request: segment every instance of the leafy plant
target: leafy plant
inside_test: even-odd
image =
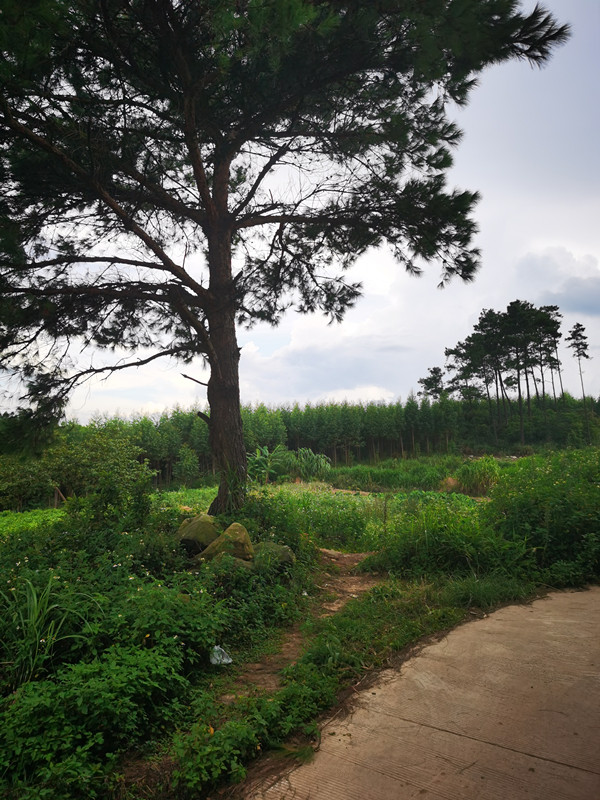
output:
[[[148,735],[174,716],[177,700],[184,696],[188,684],[179,673],[180,663],[177,652],[154,649],[114,647],[99,659],[63,668],[53,679],[24,685],[13,695],[0,702],[0,787],[20,798],[98,798],[106,796],[105,776],[115,766],[117,754]]]
[[[600,528],[600,449],[590,448],[582,451],[570,451],[522,459],[503,475],[491,493],[492,500],[484,509],[484,519],[509,542],[525,542],[533,554],[538,568],[549,571],[546,578],[552,583],[560,568],[560,585],[565,585],[565,577],[569,569],[575,584],[600,575],[600,555],[597,544],[597,535]],[[552,566],[560,562],[562,567]]]
[[[277,445],[271,452],[267,446],[256,448],[255,454],[248,454],[248,475],[250,479],[262,484],[266,484],[285,474],[288,470],[291,462],[293,462],[293,456],[283,445]]]
[[[15,689],[46,671],[59,650],[69,640],[85,638],[82,634],[68,633],[64,630],[72,617],[76,617],[83,628],[86,624],[85,619],[77,610],[62,607],[53,597],[53,576],[40,593],[29,579],[25,579],[7,593],[0,591],[0,622],[3,632],[2,650],[4,658],[3,665],[8,677],[7,682],[11,690]]]
[[[480,458],[471,460],[464,463],[456,473],[456,478],[462,490],[468,494],[478,496],[482,496],[487,495],[494,485],[497,483],[500,476],[500,469],[496,460],[491,456],[485,456]]]

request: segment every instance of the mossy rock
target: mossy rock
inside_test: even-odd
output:
[[[232,569],[242,569],[250,572],[254,571],[254,561],[245,560],[232,556],[225,552],[221,552],[212,559],[212,563],[217,564],[223,562],[230,565]]]
[[[254,563],[257,570],[263,568],[267,569],[272,567],[281,568],[295,564],[296,556],[290,547],[272,542],[262,542],[254,546]]]
[[[227,554],[246,561],[252,560],[254,555],[254,549],[247,531],[245,527],[239,523],[233,523],[199,555],[200,558],[208,561],[213,559],[220,554]]]
[[[177,536],[180,543],[190,555],[194,555],[203,551],[213,542],[219,537],[220,533],[216,525],[213,517],[207,514],[202,514],[193,518],[184,520],[177,532]]]

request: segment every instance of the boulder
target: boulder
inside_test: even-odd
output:
[[[286,545],[282,545],[271,542],[263,542],[254,545],[254,564],[256,569],[276,567],[283,567],[294,564],[296,560],[294,552]]]
[[[219,531],[214,522],[214,518],[207,514],[202,514],[193,518],[184,520],[179,529],[177,535],[180,543],[190,555],[194,555],[203,551],[214,541],[219,537]]]
[[[230,566],[232,570],[235,569],[241,569],[252,572],[254,569],[254,562],[252,561],[245,560],[235,557],[223,552],[221,552],[215,556],[212,560],[213,563],[218,563],[225,562],[225,565]],[[198,557],[202,559],[202,556]]]
[[[254,555],[254,550],[248,533],[245,527],[239,523],[233,523],[199,555],[201,559],[208,560],[214,559],[218,555],[224,553],[243,560],[248,561],[252,560]]]

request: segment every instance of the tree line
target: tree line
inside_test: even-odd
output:
[[[326,456],[337,466],[448,453],[477,454],[488,452],[525,454],[539,447],[581,447],[589,441],[600,443],[600,398],[577,399],[565,392],[556,404],[544,405],[534,396],[531,400],[531,413],[524,418],[525,446],[522,442],[517,398],[509,396],[505,401],[513,408],[501,432],[490,416],[487,398],[456,399],[443,392],[437,399],[411,394],[405,402],[381,403],[323,403],[271,408],[264,405],[242,407],[244,442],[248,454],[265,447],[271,451],[279,445],[295,451],[305,448]],[[96,488],[100,475],[114,475],[125,469],[124,462],[147,463],[155,488],[189,486],[212,478],[218,470],[212,455],[207,427],[195,409],[176,409],[158,416],[141,416],[130,419],[98,419],[85,426],[74,422],[62,424],[44,440],[32,443],[29,455],[23,455],[20,418],[7,415],[0,416],[0,507],[14,508],[26,505],[34,497],[43,504],[52,495],[84,494]]]
[[[430,368],[426,377],[419,380],[424,395],[437,401],[444,393],[459,397],[467,403],[484,399],[487,405],[493,444],[498,444],[516,414],[518,421],[520,444],[526,443],[526,419],[531,423],[535,408],[541,411],[550,436],[548,410],[556,409],[565,399],[558,345],[562,337],[561,326],[562,315],[557,306],[549,305],[538,307],[527,301],[513,300],[502,313],[487,308],[482,311],[472,333],[463,341],[445,350],[446,363],[445,370],[439,367]],[[577,359],[581,381],[586,439],[591,444],[590,416],[587,412],[581,360],[588,359],[588,343],[583,325],[576,323],[565,340]]]

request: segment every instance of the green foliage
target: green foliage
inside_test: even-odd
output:
[[[456,473],[456,478],[462,491],[475,496],[483,496],[488,494],[491,489],[498,481],[500,474],[500,469],[496,460],[490,456],[485,456],[477,459],[465,462]]]
[[[257,448],[255,454],[248,454],[248,474],[250,478],[258,483],[263,484],[285,477],[300,479],[304,481],[319,480],[324,480],[329,474],[331,466],[329,458],[322,454],[317,454],[308,448],[300,448],[297,452],[289,451],[282,445],[278,445],[270,452],[267,446]]]
[[[199,477],[199,472],[198,457],[189,445],[182,445],[178,452],[178,457],[173,469],[173,482],[180,487],[187,487],[195,483]]]
[[[153,731],[173,718],[177,707],[176,702],[185,696],[186,682],[178,671],[179,664],[173,651],[114,646],[99,659],[70,666],[58,672],[53,679],[27,684],[1,703],[2,724],[0,728],[0,776],[9,795],[23,799],[65,797],[82,798],[104,798],[103,778],[114,768],[116,753],[143,740]]]
[[[527,601],[535,592],[535,583],[502,573],[477,576],[470,575],[442,582],[439,591],[440,602],[445,605],[453,607],[467,608],[474,607],[487,611],[505,603]]]
[[[304,481],[323,481],[328,478],[331,470],[331,461],[326,455],[319,453],[315,453],[309,448],[300,448],[296,453],[296,460],[292,467],[292,476],[296,476],[300,478]]]
[[[83,800],[112,796],[121,755],[158,739],[177,763],[169,791],[186,800],[208,793],[221,781],[241,778],[248,762],[264,748],[275,746],[332,704],[339,690],[422,636],[457,623],[471,607],[487,610],[500,603],[524,600],[541,584],[576,585],[600,577],[599,507],[600,456],[596,449],[503,462],[489,501],[481,504],[463,495],[419,491],[363,495],[304,485],[267,486],[251,492],[240,521],[247,525],[254,542],[281,542],[293,548],[298,560],[283,569],[267,562],[256,572],[237,568],[229,557],[217,563],[191,565],[174,536],[183,515],[181,504],[205,512],[215,489],[153,494],[144,513],[130,513],[138,490],[134,481],[124,495],[108,483],[86,498],[70,501],[64,509],[0,515],[0,593],[4,698],[0,702],[0,791],[10,800]],[[210,664],[209,653],[217,642],[233,654],[235,664],[279,636],[273,629],[303,619],[306,645],[297,662],[284,670],[282,688],[271,695],[252,694],[227,705],[219,698],[228,691],[226,672]],[[330,618],[310,618],[317,540],[322,546],[377,550],[361,567],[386,572],[392,576]],[[390,474],[406,465],[402,461],[380,467]],[[451,458],[444,463],[456,473],[463,459]]]
[[[522,459],[511,470],[504,473],[492,492],[492,500],[485,509],[485,520],[509,542],[524,542],[535,556],[535,561],[550,584],[563,585],[593,579],[600,574],[600,550],[598,546],[598,532],[600,528],[600,449],[591,448],[584,450],[559,453]]]
[[[491,529],[481,525],[478,504],[456,495],[437,495],[433,493],[412,493],[394,510],[390,531],[380,551],[369,557],[362,563],[362,568],[388,571],[399,576],[414,578],[443,574],[456,575],[472,574],[477,576],[495,571],[509,571],[524,557],[524,548],[515,543],[508,543]]]
[[[45,674],[57,651],[64,647],[70,640],[85,636],[65,632],[65,624],[70,616],[75,615],[81,619],[81,627],[85,627],[85,621],[77,611],[63,607],[54,601],[53,580],[52,575],[43,590],[39,593],[31,580],[25,579],[14,587],[10,587],[7,593],[0,591],[0,624],[3,634],[0,644],[0,658],[6,678],[1,682],[7,684],[12,691],[40,674]]]
[[[286,474],[293,459],[293,455],[282,445],[278,445],[270,452],[267,446],[260,447],[256,448],[256,452],[248,455],[248,477],[252,480],[260,484],[266,484]]]
[[[379,492],[386,491],[407,491],[413,489],[418,489],[426,491],[438,489],[441,483],[456,467],[461,460],[456,457],[446,457],[424,458],[406,460],[392,459],[375,466],[360,465],[349,467],[339,467],[332,469],[327,479],[334,486],[338,488]]]
[[[313,537],[323,546],[340,547],[360,547],[368,522],[379,517],[381,512],[376,498],[368,498],[342,493],[332,493],[330,489],[317,485],[310,488],[294,484],[250,493],[244,508],[244,515],[262,530],[275,532],[282,541],[296,550],[303,534]]]
[[[6,511],[0,512],[0,542],[19,532],[30,530],[36,530],[51,527],[64,518],[65,512],[61,509],[39,509],[31,511],[15,513],[10,511]]]
[[[19,511],[31,505],[44,503],[53,491],[52,481],[44,465],[39,459],[14,455],[0,455],[0,511],[12,509]]]

